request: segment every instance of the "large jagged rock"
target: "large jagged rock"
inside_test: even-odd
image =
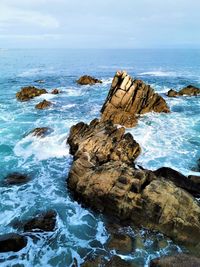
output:
[[[93,85],[97,83],[102,83],[102,81],[93,77],[86,75],[85,75],[81,77],[77,80],[77,83],[80,85]]]
[[[199,258],[189,255],[181,253],[173,256],[165,256],[157,259],[153,259],[150,263],[150,267],[200,267],[200,258]]]
[[[21,88],[21,91],[16,93],[16,98],[21,101],[27,101],[35,97],[39,96],[43,94],[45,94],[48,92],[44,89],[40,89],[33,86],[27,86],[29,87],[25,87]]]
[[[143,81],[139,80],[135,80],[129,76],[126,72],[117,72],[113,80],[109,93],[105,102],[101,110],[102,114],[102,121],[111,120],[113,123],[122,125],[126,127],[134,127],[137,123],[137,115],[153,111],[156,112],[169,112],[169,109],[164,99],[151,88],[150,85],[146,85]]]
[[[172,89],[168,91],[167,96],[169,97],[184,96],[182,95],[193,96],[198,96],[196,95],[200,94],[200,88],[194,87],[196,86],[188,85],[189,86],[185,87],[178,92]]]
[[[120,220],[127,220],[131,224],[147,227],[149,229],[157,230],[165,234],[175,240],[189,246],[200,246],[200,207],[191,194],[184,190],[182,182],[162,176],[148,170],[137,170],[134,166],[134,160],[139,155],[140,149],[139,145],[135,142],[131,134],[125,134],[125,129],[114,126],[111,122],[101,122],[94,120],[88,125],[83,123],[79,123],[71,128],[70,134],[68,140],[71,154],[74,155],[74,161],[68,177],[68,185],[75,198],[87,205],[110,216],[114,216]]]

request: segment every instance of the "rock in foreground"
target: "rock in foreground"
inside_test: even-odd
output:
[[[134,168],[134,161],[140,152],[140,147],[134,140],[131,134],[125,134],[125,129],[116,127],[110,122],[101,122],[95,120],[88,124],[80,123],[72,127],[70,133],[68,140],[70,147],[70,151],[74,156],[74,161],[68,177],[68,185],[75,197],[83,203],[110,216],[114,216],[120,220],[127,220],[131,224],[146,227],[146,228],[160,231],[175,240],[187,245],[195,246],[200,245],[200,207],[191,194],[181,188],[182,184],[174,183],[173,179],[168,179],[148,170],[138,170]]]
[[[7,234],[0,236],[0,252],[9,252],[14,251],[12,252],[17,252],[24,248],[27,244],[27,238],[18,234],[12,233],[8,234]]]
[[[43,101],[39,103],[34,107],[37,109],[45,109],[49,108],[52,104],[50,101],[44,100]]]
[[[83,75],[85,76],[80,77],[77,81],[78,84],[83,85],[93,85],[97,83],[102,83],[102,81],[93,77],[87,75]]]
[[[181,253],[174,256],[167,256],[152,260],[150,264],[150,267],[200,267],[200,258],[196,258],[196,257]]]
[[[200,88],[194,87],[196,86],[188,85],[189,86],[185,87],[178,92],[172,89],[168,91],[167,96],[169,97],[184,96],[182,95],[193,96],[198,96],[196,95],[200,94]]]
[[[143,81],[139,80],[135,80],[129,76],[126,72],[117,72],[113,80],[109,93],[101,111],[102,113],[102,121],[111,120],[113,123],[122,125],[126,127],[134,127],[137,123],[137,115],[149,112],[170,112],[165,100],[158,94],[148,85],[146,85]]]
[[[23,101],[27,101],[35,97],[39,96],[43,94],[45,94],[48,92],[44,89],[39,89],[33,86],[30,86],[22,88],[20,92],[16,93],[16,96],[18,100]]]

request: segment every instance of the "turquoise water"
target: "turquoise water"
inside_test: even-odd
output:
[[[0,50],[0,181],[9,173],[18,171],[29,174],[32,179],[29,183],[21,186],[0,187],[1,200],[0,209],[0,233],[21,232],[13,227],[15,221],[29,218],[39,211],[53,209],[58,212],[56,231],[48,234],[36,234],[37,240],[29,238],[27,247],[17,253],[0,253],[0,266],[55,266],[70,266],[74,257],[81,263],[88,254],[97,254],[107,253],[105,244],[109,234],[106,230],[103,216],[95,214],[83,208],[72,199],[66,187],[66,179],[72,161],[66,141],[71,126],[80,121],[88,122],[94,118],[99,116],[99,112],[108,92],[113,76],[118,69],[124,69],[131,75],[150,83],[164,98],[166,93],[170,88],[179,89],[189,84],[200,86],[200,50],[28,50]],[[137,160],[138,164],[150,169],[154,169],[164,166],[169,166],[186,174],[194,174],[192,170],[200,156],[200,97],[184,97],[180,98],[166,98],[168,104],[173,112],[169,114],[147,114],[141,118],[137,127],[129,130],[142,147],[142,154]],[[182,250],[168,239],[167,244],[163,249],[156,245],[159,240],[165,240],[163,236],[134,229],[123,229],[130,232],[134,237],[141,236],[144,243],[144,248],[136,247],[133,253],[124,257],[134,262],[139,266],[146,266],[150,258]],[[16,100],[15,94],[21,87],[28,85],[33,85],[50,90],[57,87],[63,92],[58,95],[44,96],[54,103],[49,110],[36,110],[34,106],[44,98],[42,95],[28,102],[21,103]],[[104,80],[102,85],[79,87],[74,81],[83,74],[89,74]],[[40,139],[26,134],[34,128],[49,126],[54,130],[48,137]],[[35,80],[45,80],[45,84],[38,84]]]

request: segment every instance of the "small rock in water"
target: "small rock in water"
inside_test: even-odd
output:
[[[51,92],[51,94],[59,94],[61,92],[57,89],[53,89]]]
[[[30,179],[28,175],[26,174],[22,174],[17,172],[13,172],[15,173],[8,174],[5,178],[3,182],[6,185],[20,185],[25,183],[29,181]]]
[[[50,211],[40,214],[34,218],[26,222],[23,227],[25,232],[36,231],[42,231],[46,232],[53,231],[55,227],[56,223],[56,216],[57,216],[56,212],[51,210],[52,211]]]
[[[199,258],[189,255],[181,253],[173,256],[166,256],[152,260],[150,263],[150,267],[200,267],[200,258]]]
[[[172,89],[168,91],[167,96],[170,97],[176,97],[178,94],[178,92]]]
[[[10,234],[5,234],[0,236],[0,253],[7,252],[12,252],[10,251],[17,252],[24,248],[27,244],[27,238],[21,235],[13,233],[8,233]]]
[[[193,96],[198,96],[196,95],[200,94],[200,88],[194,87],[196,86],[188,85],[189,86],[185,87],[178,92],[172,89],[168,91],[167,96],[169,97],[184,96],[182,95]]]
[[[36,128],[32,130],[29,134],[32,134],[33,136],[42,137],[42,138],[52,133],[53,131],[54,130],[48,127],[38,127],[40,128]]]
[[[78,84],[83,85],[92,85],[98,83],[102,83],[102,81],[90,76],[86,75],[85,75],[81,77],[77,80],[77,82]]]
[[[39,103],[34,107],[37,109],[44,109],[49,108],[52,104],[50,101],[44,100],[43,101]]]
[[[23,87],[20,92],[16,93],[16,98],[21,101],[27,101],[35,97],[39,96],[43,94],[45,94],[48,92],[44,89],[40,89],[33,86],[29,86],[27,87]]]

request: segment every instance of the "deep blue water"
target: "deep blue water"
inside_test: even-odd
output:
[[[166,92],[171,88],[179,89],[187,85],[192,84],[200,87],[200,50],[28,50],[0,50],[0,181],[9,173],[18,171],[29,174],[32,178],[30,182],[21,186],[0,187],[1,200],[0,209],[0,233],[21,232],[13,227],[13,222],[17,220],[24,220],[33,216],[36,212],[51,209],[56,210],[58,214],[56,231],[48,234],[38,234],[38,241],[29,238],[28,246],[18,253],[0,253],[0,266],[7,266],[50,266],[70,266],[75,256],[80,264],[89,253],[101,254],[105,249],[105,243],[108,237],[103,217],[83,208],[72,199],[66,187],[66,178],[72,161],[66,142],[70,127],[80,121],[88,122],[99,115],[100,109],[105,99],[115,72],[120,69],[125,70],[131,75],[141,79],[150,84],[164,97]],[[164,166],[169,166],[186,174],[193,174],[192,170],[200,156],[200,97],[183,97],[181,98],[166,98],[168,104],[173,112],[169,114],[147,114],[140,119],[138,126],[133,129],[129,130],[142,147],[142,155],[137,159],[138,164],[150,169],[154,169]],[[168,254],[182,250],[165,237],[134,229],[123,229],[142,239],[144,246],[135,248],[134,252],[130,255],[122,256],[131,260],[139,266],[145,266],[151,258],[161,255]],[[40,96],[28,102],[21,103],[16,100],[15,95],[20,88],[27,85],[33,85],[50,90],[54,88],[60,89],[63,93],[56,95]],[[76,84],[75,80],[84,74],[89,74],[103,80],[103,84],[99,85],[81,87]],[[26,134],[34,128],[48,126],[55,130],[49,137],[40,139]],[[48,110],[36,110],[34,105],[44,99],[50,99],[54,105]],[[161,241],[166,243],[162,250],[157,244]],[[45,80],[45,84],[38,84],[35,80]]]

